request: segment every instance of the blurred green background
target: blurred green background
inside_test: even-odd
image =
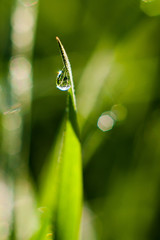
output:
[[[159,95],[160,89],[159,75],[160,57],[160,4],[159,0],[152,1],[126,0],[101,0],[97,1],[85,0],[61,0],[57,1],[47,0],[31,1],[30,7],[25,4],[25,8],[36,8],[32,22],[34,26],[32,34],[32,45],[27,50],[16,46],[14,35],[15,30],[13,17],[15,9],[19,4],[24,6],[22,1],[0,0],[0,99],[1,115],[0,119],[1,123],[0,134],[1,144],[1,175],[21,174],[22,170],[29,169],[30,180],[36,192],[40,191],[40,177],[56,139],[57,134],[64,117],[66,104],[66,93],[59,91],[56,87],[56,74],[62,67],[61,59],[55,37],[59,37],[64,45],[69,57],[72,67],[78,107],[78,115],[81,135],[83,166],[84,206],[82,221],[82,240],[160,240],[159,226],[160,222],[160,99]],[[10,83],[13,74],[9,74],[11,60],[14,55],[29,59],[32,75],[32,83],[30,87],[32,93],[27,103],[23,99],[19,99],[13,91],[15,82]],[[19,136],[22,142],[19,152],[11,154],[7,152],[9,141],[6,135],[3,118],[14,111],[15,104],[23,108],[23,127]],[[25,25],[20,26],[21,32],[31,23],[26,21]],[[24,17],[22,13],[17,21],[23,22]],[[3,185],[3,180],[0,186],[2,199]],[[25,184],[21,175],[22,190]],[[30,35],[26,34],[22,42]],[[23,1],[28,4],[29,0]]]

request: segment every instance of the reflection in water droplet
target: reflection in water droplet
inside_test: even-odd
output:
[[[56,83],[57,88],[61,90],[62,91],[66,91],[71,87],[71,83],[70,79],[69,74],[65,67],[60,71],[59,71],[57,76]]]

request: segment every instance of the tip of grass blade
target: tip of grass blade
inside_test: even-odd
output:
[[[62,59],[64,66],[68,72],[70,78],[71,84],[71,88],[69,90],[69,94],[71,95],[73,103],[74,109],[76,112],[77,110],[76,101],[75,92],[73,79],[71,65],[68,58],[67,54],[63,45],[58,37],[59,36],[56,36],[56,40],[57,40],[59,46]]]
[[[59,37],[57,36],[56,35],[56,40],[59,41],[60,41]]]

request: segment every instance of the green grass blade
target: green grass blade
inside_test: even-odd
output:
[[[63,60],[64,66],[68,72],[71,82],[71,87],[68,92],[67,105],[67,116],[65,120],[65,126],[63,121],[62,127],[57,140],[55,147],[51,156],[48,168],[44,172],[46,177],[42,176],[42,181],[41,206],[46,207],[46,211],[42,214],[40,230],[38,232],[32,239],[37,240],[44,240],[49,234],[49,237],[54,237],[51,239],[58,240],[79,240],[79,231],[81,215],[82,203],[82,180],[81,157],[81,146],[79,138],[79,133],[77,121],[76,99],[75,97],[73,80],[71,68],[68,58],[63,46],[58,38],[56,38],[59,44]]]
[[[60,172],[60,178],[59,191],[57,212],[56,233],[56,240],[75,240],[79,238],[79,228],[81,215],[82,201],[82,187],[81,164],[81,147],[79,138],[79,134],[77,120],[77,110],[73,79],[72,75],[71,66],[69,62],[68,57],[64,48],[59,38],[56,38],[58,42],[60,49],[64,65],[68,71],[71,82],[71,87],[68,93],[67,112],[67,116],[66,127],[62,152]]]
[[[81,213],[82,197],[82,190],[81,167],[81,148],[79,139],[78,135],[78,129],[75,121],[76,115],[73,105],[71,96],[69,93],[68,110],[68,115],[66,124],[66,128],[62,153],[61,164],[60,180],[59,193],[59,198],[57,216],[56,239],[61,240],[74,240],[78,239]]]
[[[61,167],[60,160],[63,143],[64,135],[64,122],[63,122],[54,146],[52,151],[49,157],[49,163],[48,165],[44,167],[43,172],[40,179],[40,187],[41,191],[40,193],[39,212],[39,216],[40,214],[39,221],[39,229],[37,232],[30,240],[42,240],[47,239],[48,234],[50,234],[54,235],[56,218],[57,212],[58,195],[60,178],[59,176],[60,172],[60,165]],[[51,236],[50,239],[52,239]]]

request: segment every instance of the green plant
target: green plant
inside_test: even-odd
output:
[[[42,220],[39,232],[32,239],[40,240],[45,238],[47,235],[53,237],[53,239],[62,240],[74,240],[79,239],[79,231],[81,215],[82,201],[82,184],[81,161],[81,146],[79,136],[79,132],[77,120],[77,111],[73,80],[71,68],[66,52],[59,38],[57,38],[64,66],[62,71],[58,73],[57,86],[61,91],[68,90],[66,112],[66,116],[61,128],[56,145],[49,161],[51,165],[45,173],[47,175],[42,177],[41,204],[43,208]]]
[[[82,5],[81,1],[23,0],[0,1],[0,37],[0,139],[0,240],[47,240],[78,239],[82,200],[81,153],[82,147],[83,168],[84,196],[81,239],[86,240],[155,240],[160,239],[159,224],[160,141],[159,60],[159,43],[160,7],[159,0],[108,1],[102,0],[98,2],[86,0]],[[67,47],[67,53],[72,64],[76,94],[76,102],[69,68],[68,59],[58,38],[57,39],[62,57],[63,65],[56,78],[56,73],[61,63],[57,45],[53,41],[56,35],[63,35],[63,41]],[[77,114],[81,137],[81,145],[79,139],[79,132],[77,124]],[[56,89],[55,78],[58,84]]]

